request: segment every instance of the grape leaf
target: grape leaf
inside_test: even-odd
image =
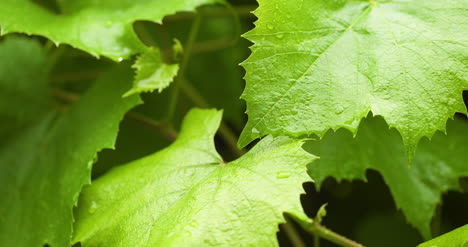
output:
[[[168,87],[178,73],[179,68],[179,64],[166,64],[162,59],[160,49],[149,48],[146,52],[140,55],[133,66],[132,66],[136,71],[133,88],[123,95],[124,97],[143,92],[151,92],[155,90],[159,92]],[[182,53],[182,47],[180,42],[176,41],[172,49],[177,53]]]
[[[108,0],[101,1],[87,0],[74,1],[58,0],[60,13],[55,13],[29,0],[3,0],[0,4],[0,25],[2,34],[17,32],[45,36],[57,44],[64,43],[97,56],[103,55],[116,60],[123,60],[133,54],[145,51],[145,47],[133,31],[132,23],[137,20],[146,20],[161,23],[163,17],[181,11],[192,11],[199,5],[221,2],[221,0],[185,0],[173,1],[151,0],[142,1]]]
[[[112,148],[117,135],[119,122],[125,112],[139,102],[138,96],[122,99],[121,95],[128,88],[132,71],[122,69],[104,76],[74,105],[69,108],[64,108],[53,101],[47,87],[47,72],[46,53],[36,41],[14,38],[9,38],[0,44],[0,93],[0,115],[5,126],[21,125],[21,129],[10,135],[5,141],[0,147],[0,192],[3,196],[0,200],[0,246],[42,246],[46,244],[53,246],[69,246],[72,232],[72,209],[77,200],[82,185],[89,182],[91,165],[98,151],[104,148]]]
[[[468,176],[468,168],[466,160],[466,141],[468,137],[468,122],[462,119],[450,120],[447,125],[448,129],[448,135],[439,132],[435,134],[431,141],[423,139],[417,149],[412,166],[408,166],[403,144],[400,135],[394,129],[390,130],[382,118],[364,118],[355,139],[348,131],[340,130],[335,133],[330,132],[320,141],[314,141],[306,144],[305,149],[320,156],[320,160],[309,166],[309,173],[319,187],[326,177],[332,176],[338,180],[347,179],[365,179],[365,170],[374,169],[381,173],[390,190],[397,205],[404,213],[408,221],[420,231],[425,238],[430,238],[430,223],[436,207],[440,200],[441,194],[448,190],[460,188],[458,178],[464,176]]]
[[[417,246],[420,247],[464,247],[468,246],[468,225],[464,226],[456,229],[450,232],[431,240],[421,244]]]
[[[112,170],[83,189],[76,213],[76,229],[74,241],[79,241],[85,246],[225,246],[233,244],[244,246],[277,246],[276,237],[279,222],[284,222],[282,212],[287,212],[306,220],[298,195],[303,192],[302,183],[309,180],[305,166],[315,158],[301,148],[303,142],[285,137],[276,138],[266,137],[247,154],[235,161],[225,164],[215,149],[213,139],[222,116],[221,112],[213,110],[192,109],[184,120],[179,138],[168,148]]]
[[[46,114],[48,110],[52,107],[54,103],[51,98],[47,97],[49,93],[47,86],[46,52],[37,43],[26,39],[22,39],[14,37],[10,37],[0,44],[0,55],[1,59],[0,66],[0,148],[8,142],[8,138],[32,121],[39,115]],[[16,107],[18,106],[27,106],[25,107]]]
[[[247,101],[249,120],[239,141],[239,146],[244,146],[254,139],[267,134],[280,135],[285,134],[296,137],[306,134],[324,135],[328,129],[346,128],[355,133],[361,119],[371,111],[375,115],[381,115],[391,127],[396,128],[402,135],[410,160],[421,137],[431,137],[436,130],[444,130],[448,118],[458,112],[467,113],[462,98],[462,90],[467,88],[467,70],[468,52],[466,48],[468,34],[467,5],[465,0],[444,0],[422,1],[413,0],[387,1],[310,0],[306,1],[259,0],[260,7],[254,12],[259,18],[254,29],[244,36],[256,44],[251,48],[252,54],[243,64],[247,72],[246,76],[247,86],[242,97]]]

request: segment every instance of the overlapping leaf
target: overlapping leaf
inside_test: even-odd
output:
[[[420,138],[424,136],[431,137],[436,130],[445,130],[446,120],[457,112],[467,113],[462,98],[462,90],[467,87],[468,36],[467,5],[466,0],[444,0],[422,1],[415,0],[387,1],[311,0],[307,1],[259,0],[260,7],[254,12],[259,17],[255,29],[244,36],[254,42],[251,56],[243,65],[246,70],[247,87],[242,97],[247,101],[249,120],[238,144],[243,147],[254,139],[267,134],[298,136],[312,133],[321,135],[330,129],[346,128],[355,133],[361,119],[371,111],[376,115],[380,115],[401,133],[410,159]]]
[[[468,225],[465,225],[441,236],[421,244],[417,246],[419,247],[464,247],[468,245]]]
[[[118,0],[110,0],[98,1],[90,0],[70,1],[58,0],[60,13],[54,13],[34,2],[29,0],[2,0],[0,4],[0,21],[1,33],[19,32],[44,36],[57,43],[65,43],[88,52],[96,56],[103,55],[116,60],[122,60],[133,54],[144,51],[145,46],[140,41],[133,30],[132,23],[137,20],[146,20],[160,23],[164,16],[176,13],[178,11],[192,11],[199,5],[220,2],[220,0],[179,0],[175,1],[157,0],[134,1]]]
[[[146,52],[140,55],[133,66],[132,66],[136,71],[133,88],[127,92],[124,96],[128,96],[134,94],[145,92],[151,92],[157,89],[160,93],[163,89],[167,88],[174,79],[178,72],[179,68],[179,64],[167,64],[162,60],[161,53],[158,49],[153,48],[149,48]],[[182,46],[177,40],[176,43],[173,47],[173,50],[177,53],[182,52]]]
[[[363,120],[355,139],[348,131],[340,130],[335,133],[330,132],[326,134],[323,140],[307,143],[307,150],[320,156],[320,160],[313,163],[309,168],[309,173],[319,186],[326,177],[332,176],[338,180],[347,179],[365,179],[365,170],[372,169],[379,171],[382,175],[390,190],[397,205],[403,212],[410,223],[420,230],[424,237],[430,238],[430,223],[436,207],[440,200],[441,194],[449,190],[460,188],[458,179],[463,176],[468,176],[468,164],[466,160],[466,141],[468,137],[468,121],[460,119],[448,121],[447,136],[440,132],[436,133],[431,141],[423,139],[418,147],[412,166],[408,165],[401,137],[395,130],[388,130],[388,127],[381,118],[368,118]]]
[[[83,184],[89,183],[91,165],[99,149],[112,148],[117,135],[119,122],[125,112],[139,102],[136,96],[123,99],[121,95],[130,86],[131,72],[122,68],[104,76],[74,106],[64,108],[57,105],[51,97],[46,79],[47,73],[46,55],[39,44],[32,40],[10,38],[0,44],[0,102],[1,134],[0,157],[0,192],[3,196],[0,200],[0,246],[42,246],[47,243],[51,246],[69,246],[72,232],[72,208]]]
[[[215,150],[213,139],[222,116],[219,111],[194,109],[187,114],[179,138],[170,147],[151,155],[114,169],[84,189],[78,205],[75,241],[79,241],[85,246],[226,246],[234,244],[241,246],[277,246],[276,235],[279,223],[284,221],[282,213],[287,212],[305,220],[298,195],[303,192],[302,183],[309,179],[304,166],[315,158],[301,149],[302,141],[285,138],[276,138],[266,137],[247,154],[235,161],[225,164]]]

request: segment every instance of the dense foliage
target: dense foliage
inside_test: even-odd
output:
[[[130,1],[1,0],[0,5],[0,205],[0,246],[279,246],[448,246],[465,246],[468,242],[468,162],[466,158],[468,134],[467,107],[462,95],[468,88],[468,0],[418,0],[309,0],[305,1],[267,0],[226,2],[222,0]]]

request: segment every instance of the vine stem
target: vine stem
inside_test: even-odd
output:
[[[288,219],[288,217],[286,217],[286,221],[285,224],[281,224],[280,226],[281,228],[286,234],[294,247],[306,247],[306,245],[303,241],[299,234],[296,230],[294,226]]]
[[[320,237],[318,235],[314,235],[314,247],[320,247]]]
[[[163,123],[156,121],[142,114],[135,112],[130,111],[125,114],[125,118],[136,122],[146,126],[157,132],[166,139],[170,141],[175,141],[177,137],[178,133],[172,128],[168,126]],[[65,102],[70,103],[75,103],[80,99],[80,95],[59,89],[52,90],[52,95],[57,98]]]
[[[305,231],[306,231],[314,235],[314,236],[322,238],[334,243],[340,246],[345,247],[364,247],[364,246],[356,242],[336,233],[327,228],[319,223],[314,221],[314,222],[305,225],[301,224]]]
[[[45,45],[45,48],[49,53],[47,64],[47,69],[48,67],[49,72],[53,70],[61,57],[64,53],[66,48],[62,45],[63,46],[55,46],[55,44],[51,41],[49,39]]]
[[[172,119],[177,105],[179,90],[182,90],[184,94],[190,98],[197,106],[204,108],[209,108],[210,106],[205,100],[192,85],[188,83],[184,75],[193,49],[193,46],[196,40],[199,30],[201,23],[202,17],[201,19],[202,14],[197,14],[192,25],[188,40],[184,48],[184,55],[182,59],[179,72],[177,76],[174,81],[174,88],[172,92],[171,99],[168,112],[167,120],[169,123]],[[242,156],[245,152],[237,148],[237,137],[227,125],[223,121],[219,128],[219,133],[226,142],[229,148],[232,152],[238,156]]]
[[[178,74],[178,76],[174,80],[174,87],[171,94],[170,99],[167,118],[167,121],[170,122],[173,118],[177,105],[180,83],[181,79],[185,73],[191,54],[194,42],[195,42],[200,28],[201,22],[201,14],[196,14],[196,15],[191,28],[188,39],[184,47],[183,56]]]
[[[185,78],[181,77],[180,84],[179,83],[180,88],[185,95],[196,105],[203,108],[209,108],[210,106],[200,94]],[[231,151],[238,156],[242,156],[245,152],[245,151],[237,148],[237,138],[229,126],[222,121],[219,128],[219,133],[226,143]]]
[[[142,124],[147,126],[152,129],[153,129],[168,140],[170,141],[174,141],[177,139],[178,133],[172,128],[167,126],[160,122],[158,122],[142,114],[135,112],[128,112],[125,116],[126,118]]]

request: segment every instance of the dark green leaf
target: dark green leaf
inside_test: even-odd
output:
[[[21,125],[22,129],[14,132],[6,142],[0,146],[0,192],[2,196],[0,203],[0,246],[41,246],[47,243],[52,246],[69,246],[72,232],[72,209],[78,198],[82,185],[89,183],[91,166],[98,151],[104,148],[112,148],[117,135],[119,122],[125,112],[139,102],[138,96],[124,99],[120,96],[128,89],[131,78],[131,72],[120,67],[115,71],[104,76],[74,105],[70,107],[61,106],[54,103],[50,96],[45,75],[47,74],[46,54],[34,40],[8,39],[0,44],[0,88],[9,89],[1,93],[9,97],[0,97],[0,115],[7,126]],[[2,118],[6,115],[12,117]]]
[[[398,207],[401,208],[406,217],[411,224],[420,230],[424,237],[430,238],[430,223],[436,207],[440,200],[441,194],[449,190],[461,188],[457,179],[463,176],[468,176],[468,167],[466,161],[466,141],[468,137],[468,121],[460,119],[448,121],[448,136],[438,131],[431,140],[423,139],[418,148],[412,166],[408,164],[401,138],[397,131],[388,129],[388,127],[381,118],[365,118],[362,123],[355,139],[351,133],[340,129],[336,133],[328,132],[321,141],[314,141],[306,144],[307,149],[321,158],[309,166],[309,173],[319,187],[327,176],[332,176],[338,180],[347,179],[365,179],[365,170],[374,169],[381,173],[390,189]]]

